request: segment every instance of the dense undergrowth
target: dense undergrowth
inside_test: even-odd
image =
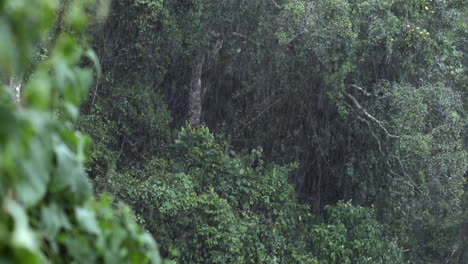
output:
[[[309,206],[298,203],[293,185],[289,183],[291,170],[296,169],[296,165],[284,166],[264,164],[261,150],[255,149],[245,155],[236,154],[227,146],[218,143],[206,127],[195,129],[190,126],[181,130],[165,159],[153,159],[140,169],[110,174],[96,180],[98,186],[115,194],[135,209],[143,226],[157,237],[163,254],[179,263],[402,263],[400,248],[386,237],[382,227],[376,220],[373,210],[341,202],[336,206],[327,207],[326,221],[318,225],[319,219],[312,217]]]

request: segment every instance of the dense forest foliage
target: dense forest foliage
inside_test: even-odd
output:
[[[468,54],[468,3],[464,0],[49,0],[0,0],[0,263],[436,263],[468,263]]]

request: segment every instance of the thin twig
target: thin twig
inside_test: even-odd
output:
[[[254,118],[249,122],[244,126],[246,127],[248,126],[256,120],[266,112],[272,107],[278,103],[283,99],[286,97],[284,96],[278,99],[278,100],[271,104],[267,107]]]
[[[391,157],[397,160],[402,170],[403,174],[404,175],[406,176],[416,189],[418,189],[418,191],[422,192],[422,191],[413,180],[410,175],[408,175],[405,171],[404,166],[399,157],[398,157],[394,155],[389,155],[389,157]]]

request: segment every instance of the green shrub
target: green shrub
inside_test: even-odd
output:
[[[297,200],[293,186],[288,182],[290,172],[297,166],[264,165],[262,159],[261,150],[254,150],[248,155],[238,155],[227,147],[218,143],[206,127],[195,129],[190,126],[182,129],[167,159],[155,158],[142,169],[112,174],[108,186],[112,192],[132,206],[137,212],[146,226],[162,243],[162,253],[180,263],[402,263],[401,250],[386,238],[381,225],[377,222],[372,209],[352,206],[348,203],[339,203],[335,206],[326,208],[328,215],[327,221],[314,225],[309,206],[301,205]]]
[[[357,206],[353,206],[350,202],[340,202],[335,206],[326,206],[325,209],[328,216],[327,221],[313,227],[314,252],[321,263],[403,263],[402,253],[395,243],[389,241],[385,238],[383,226],[378,223],[374,214],[373,209]]]
[[[154,159],[143,169],[113,174],[109,181],[110,190],[133,207],[144,221],[145,227],[158,237],[162,246],[162,253],[181,263],[314,263],[311,255],[307,253],[308,243],[307,233],[310,229],[311,217],[307,206],[297,203],[293,186],[288,183],[288,175],[295,166],[265,166],[261,159],[261,150],[255,150],[249,155],[238,155],[218,143],[206,127],[196,129],[188,127],[182,129],[167,159]]]

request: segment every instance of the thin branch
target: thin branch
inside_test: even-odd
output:
[[[366,96],[370,96],[372,95],[365,90],[365,89],[354,84],[352,84],[348,86],[356,89],[360,91],[366,95]]]
[[[394,155],[389,155],[389,157],[391,157],[397,160],[402,170],[403,174],[404,175],[406,176],[413,186],[414,187],[421,193],[422,191],[413,180],[410,175],[408,175],[405,171],[405,170],[404,166],[399,157],[398,157]]]
[[[123,149],[126,139],[126,135],[124,135],[124,138],[123,138],[121,146],[118,154],[115,161],[116,162],[118,161],[123,151]]]
[[[97,93],[98,87],[100,83],[101,75],[103,74],[98,74],[95,87],[93,92],[93,96],[91,104],[89,110],[91,112],[93,107],[94,107],[95,100],[97,96]],[[101,64],[102,59],[100,55],[101,55],[101,49],[99,49],[99,57],[98,55],[99,61],[100,66]]]
[[[379,125],[386,134],[390,137],[395,138],[399,138],[399,136],[394,135],[388,132],[388,131],[383,124],[383,122],[379,120],[367,112],[366,109],[363,108],[357,100],[357,99],[348,93],[345,92],[345,95],[352,100],[355,106],[360,110],[370,119]]]
[[[382,150],[381,145],[381,143],[377,136],[376,136],[374,132],[371,128],[370,122],[367,120],[358,115],[357,118],[361,121],[366,123],[373,136],[376,140],[378,144],[379,152],[383,155],[385,155]]]
[[[278,100],[271,104],[267,107],[254,118],[249,122],[244,126],[246,127],[248,126],[255,121],[261,116],[265,113],[272,107],[278,103],[286,97],[284,96],[278,99]]]
[[[94,105],[97,94],[98,87],[100,82],[100,78],[97,78],[96,83],[94,90],[93,97],[90,107],[90,111],[91,111]]]

